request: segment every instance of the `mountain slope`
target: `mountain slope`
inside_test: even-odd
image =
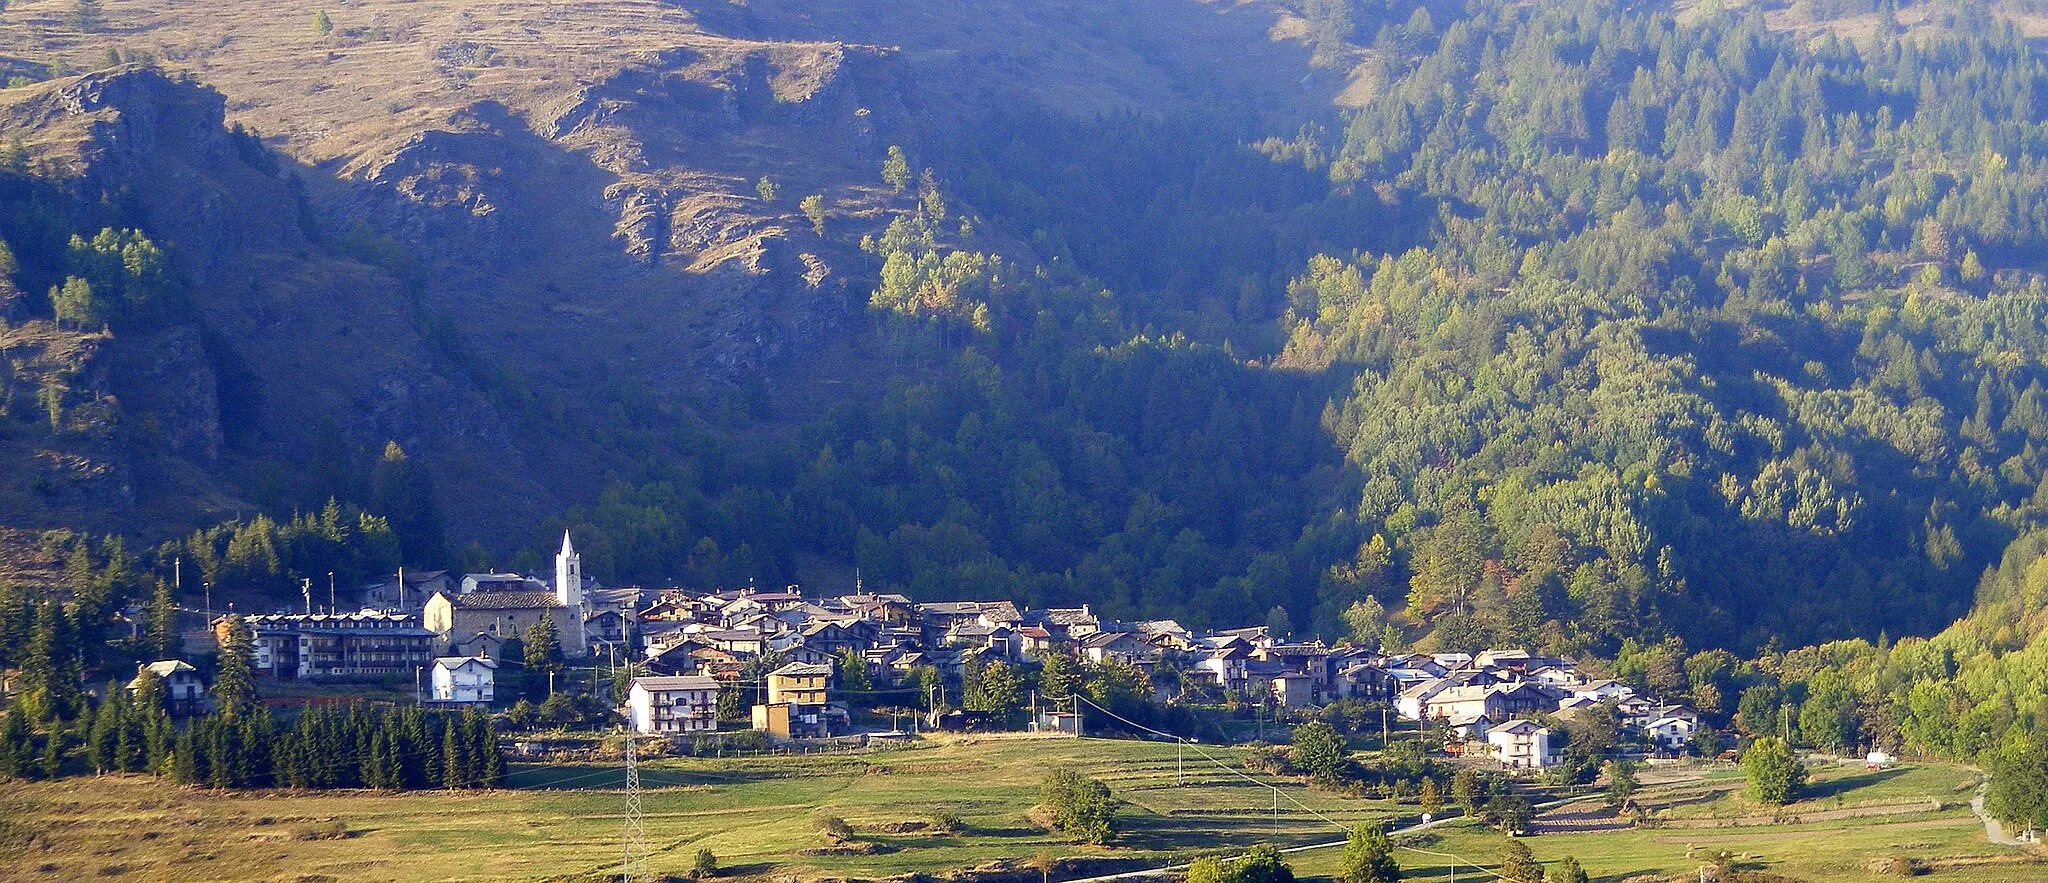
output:
[[[821,364],[848,368],[845,330],[858,315],[874,265],[853,244],[910,201],[875,178],[886,146],[946,138],[993,107],[1025,102],[1075,113],[1168,108],[1209,87],[1201,72],[1218,53],[1231,53],[1227,87],[1260,89],[1298,107],[1328,98],[1297,83],[1306,52],[1271,30],[1288,15],[1276,5],[1154,0],[1114,8],[1070,3],[997,4],[984,18],[963,17],[951,4],[759,4],[367,2],[329,10],[330,31],[255,0],[208,4],[106,3],[104,26],[82,32],[68,1],[13,3],[0,17],[0,51],[52,69],[93,69],[118,53],[204,84],[190,94],[138,74],[95,74],[39,102],[17,94],[6,130],[39,158],[62,158],[79,193],[133,193],[133,225],[164,241],[192,286],[195,327],[252,383],[223,397],[245,420],[223,456],[240,465],[301,457],[331,420],[350,444],[372,450],[393,439],[432,469],[454,532],[497,548],[633,463],[601,437],[622,392],[687,424],[702,401],[738,384],[804,385]],[[210,485],[266,505],[280,495],[203,456],[186,487]],[[224,122],[258,131],[283,165],[273,173],[242,167],[221,127]],[[51,510],[18,526],[143,526],[143,519]],[[819,237],[796,203],[822,193],[831,215]],[[781,192],[770,202],[755,187],[766,176]]]

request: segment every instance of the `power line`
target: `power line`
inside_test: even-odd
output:
[[[1277,818],[1277,800],[1283,793],[1276,785],[1256,779],[1239,769],[1216,759],[1189,739],[1134,722],[1076,693],[1075,699],[1130,727],[1174,740],[1216,766],[1251,783],[1272,789],[1276,800],[1275,814]],[[1504,876],[1454,854],[1435,852],[1398,844],[1391,844],[1397,849],[1451,860],[1453,875],[1457,863],[1465,864],[1497,879],[1508,880]],[[1288,794],[1285,798],[1297,807],[1348,834],[1351,829]]]

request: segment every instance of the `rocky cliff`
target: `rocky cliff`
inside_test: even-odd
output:
[[[88,216],[117,215],[166,243],[191,290],[191,313],[164,332],[74,343],[105,355],[80,357],[139,434],[108,441],[107,468],[142,457],[161,480],[91,502],[14,520],[24,528],[97,522],[91,511],[173,511],[190,521],[262,496],[252,476],[301,459],[325,423],[366,449],[394,440],[431,468],[454,535],[500,549],[523,543],[534,524],[634,462],[610,438],[622,395],[685,424],[705,422],[695,403],[742,382],[798,387],[847,367],[846,330],[858,325],[876,267],[855,245],[915,197],[883,187],[876,173],[886,148],[945,138],[995,108],[1025,103],[1077,113],[1153,112],[1219,89],[1249,90],[1277,112],[1327,104],[1347,83],[1344,72],[1309,71],[1296,20],[1280,1],[1124,0],[1116,3],[1016,0],[967,11],[950,2],[614,1],[587,3],[360,0],[331,10],[329,32],[260,0],[114,4],[108,15],[118,35],[75,35],[38,0],[0,18],[0,50],[33,65],[97,68],[104,48],[150,61],[0,92],[0,139],[16,138]],[[797,208],[813,193],[829,207],[823,236]]]

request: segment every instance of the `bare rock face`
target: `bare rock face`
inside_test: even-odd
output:
[[[33,421],[33,432],[11,434],[5,445],[14,468],[0,474],[0,493],[21,511],[11,513],[15,518],[50,523],[85,513],[113,514],[115,524],[136,505],[135,482],[123,437],[129,430],[122,401],[114,394],[108,352],[111,337],[59,328],[44,319],[0,331],[0,357],[6,360],[0,386],[0,413]]]
[[[69,409],[83,424],[115,427],[88,446],[71,442],[39,460],[43,486],[70,494],[52,512],[134,512],[138,501],[130,465],[134,456],[168,456],[204,473],[232,494],[240,477],[219,473],[229,448],[289,462],[303,454],[321,423],[332,420],[354,443],[374,451],[392,439],[445,480],[443,509],[465,532],[508,531],[559,508],[559,500],[537,482],[505,421],[445,352],[427,343],[416,306],[388,271],[335,253],[333,234],[307,228],[299,181],[320,173],[238,147],[225,126],[220,94],[143,68],[123,68],[58,83],[0,110],[0,132],[34,130],[72,172],[67,186],[88,202],[119,193],[150,237],[165,244],[190,289],[191,314],[170,318],[162,329],[94,339],[103,354],[80,362],[98,367],[91,384],[73,383],[70,396],[90,396]],[[408,220],[424,242],[448,242],[450,259],[490,259],[504,170],[519,158],[491,133],[504,114],[485,106],[466,132],[425,133],[382,165],[381,191],[413,211]],[[232,366],[237,383],[223,382],[222,366]]]
[[[147,433],[167,452],[205,466],[219,462],[225,442],[221,421],[219,382],[197,332],[188,327],[178,327],[144,338],[132,346],[112,347],[112,375],[128,418],[143,423],[135,429]]]

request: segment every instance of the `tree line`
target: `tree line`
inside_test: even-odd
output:
[[[256,697],[253,635],[237,615],[222,623],[223,641],[207,714],[177,723],[163,679],[143,668],[132,682],[110,681],[97,698],[73,697],[61,702],[32,693],[21,695],[0,720],[0,776],[15,778],[57,778],[65,775],[122,772],[149,773],[181,784],[219,788],[367,788],[380,790],[490,788],[503,785],[505,766],[490,716],[473,706],[459,712],[430,712],[418,706],[374,710],[360,703],[306,707],[290,725],[280,724]]]

